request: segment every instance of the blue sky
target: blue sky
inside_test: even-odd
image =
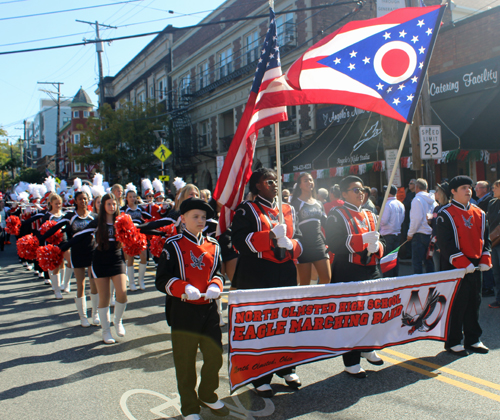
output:
[[[179,27],[196,24],[221,4],[224,0],[191,0],[182,2],[167,0],[146,0],[84,10],[15,19],[6,18],[114,3],[124,0],[61,1],[57,0],[0,0],[0,52],[10,51],[81,42],[83,38],[96,39],[94,26],[76,22],[75,19],[101,23],[118,27],[118,29],[100,29],[102,39],[162,30],[168,24]],[[6,129],[11,141],[23,136],[23,120],[32,118],[38,112],[41,98],[49,97],[38,89],[55,90],[51,85],[38,85],[37,82],[62,82],[61,95],[72,97],[82,86],[97,105],[97,98],[94,92],[97,88],[98,76],[97,58],[94,44],[69,48],[7,55],[0,55],[0,90],[2,100],[0,104],[0,127]],[[155,37],[143,37],[104,44],[103,65],[104,76],[114,75]],[[40,39],[64,36],[54,39],[40,40]],[[25,42],[36,40],[40,42]]]

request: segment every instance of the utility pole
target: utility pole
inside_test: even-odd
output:
[[[95,22],[89,22],[80,20],[76,20],[77,22],[84,23],[91,25],[95,25],[96,35],[96,49],[98,61],[99,77],[99,109],[105,104],[105,99],[103,77],[102,60],[101,55],[103,51],[103,44],[101,40],[100,41],[99,27],[105,27],[115,29],[118,27],[103,24],[99,24],[98,20],[94,23]]]
[[[55,172],[57,176],[59,161],[59,143],[60,121],[60,107],[61,91],[60,86],[65,83],[61,82],[36,82],[39,84],[50,84],[57,88],[57,92],[47,91],[49,90],[41,89],[41,90],[49,94],[52,100],[57,103],[57,110],[56,133],[56,142],[55,163],[55,167],[56,165]],[[56,98],[52,95],[57,95],[57,100]]]

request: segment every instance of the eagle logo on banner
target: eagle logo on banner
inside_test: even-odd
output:
[[[407,334],[412,335],[415,331],[426,332],[430,331],[435,328],[441,319],[444,313],[446,298],[440,294],[433,288],[429,288],[428,296],[423,307],[419,297],[418,291],[412,291],[406,310],[402,315],[402,323],[401,327],[411,327]],[[440,304],[439,311],[434,321],[430,322],[430,319],[434,312],[438,303]]]
[[[192,259],[191,267],[199,269],[201,272],[202,268],[206,265],[203,262],[203,258],[206,253],[207,252],[203,252],[199,257],[196,257],[192,251],[190,251],[191,261]]]

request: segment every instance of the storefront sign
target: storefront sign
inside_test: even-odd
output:
[[[441,130],[441,126],[436,125],[434,126],[420,126],[419,129],[420,144],[421,154],[421,159],[425,160],[434,159],[440,159],[442,156],[442,145]]]
[[[406,7],[405,0],[378,0],[376,1],[377,7],[377,18],[386,15],[386,14],[398,9]]]
[[[498,71],[500,58],[496,58],[473,64],[430,77],[429,82],[429,92],[433,101],[445,99],[496,87],[498,86]]]
[[[385,149],[386,163],[386,167],[387,183],[388,183],[397,158],[398,149]],[[397,187],[401,187],[402,185],[401,177],[400,168],[399,162],[398,162],[394,179],[392,183]]]
[[[358,108],[340,105],[334,105],[323,108],[317,110],[317,119],[316,121],[317,129],[323,129],[355,121],[354,119],[366,118],[372,113]]]

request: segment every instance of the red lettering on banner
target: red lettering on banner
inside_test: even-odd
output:
[[[236,327],[235,325],[234,329],[233,340],[238,341],[242,341],[244,338],[243,334],[245,330],[245,327]]]
[[[400,295],[398,294],[389,298],[375,299],[370,299],[368,302],[368,310],[375,309],[386,309],[399,304],[401,303]]]
[[[365,303],[364,299],[359,301],[345,302],[341,302],[339,305],[339,312],[346,312],[363,311]]]
[[[316,330],[320,330],[325,328],[323,326],[324,322],[324,318],[318,317],[317,316],[314,320],[314,325],[313,329]]]
[[[289,331],[291,333],[301,332],[301,327],[303,320],[304,319],[298,319],[296,320],[291,320],[291,323]]]
[[[402,311],[403,307],[402,305],[399,305],[389,310],[384,313],[385,312],[373,312],[372,325],[378,324],[381,323],[381,324],[385,323],[394,318],[400,316]]]
[[[277,335],[285,334],[286,330],[285,329],[287,322],[285,321],[277,321],[276,325],[272,322],[256,326],[252,325],[248,326],[245,333],[245,327],[234,327],[234,331],[233,338],[234,341],[240,341],[257,338],[261,339],[272,336]]]

